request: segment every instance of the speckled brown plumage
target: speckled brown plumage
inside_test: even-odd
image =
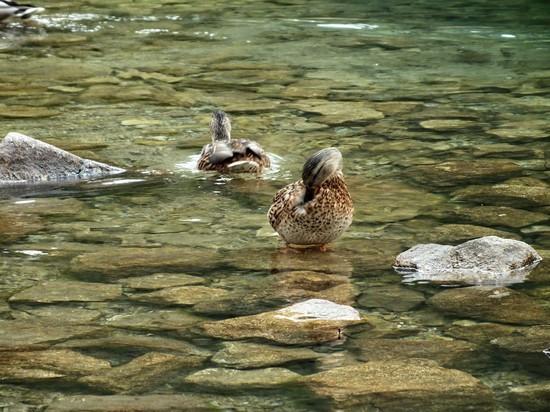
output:
[[[209,170],[227,173],[260,173],[265,168],[270,167],[270,159],[258,143],[250,140],[242,139],[231,139],[231,123],[229,118],[223,111],[217,110],[213,112],[210,127],[212,139],[212,143],[205,145],[202,150],[197,164],[198,170]]]
[[[312,182],[309,186],[303,181],[310,181],[307,177],[309,172],[304,167],[304,174],[305,178],[289,185],[279,191],[275,196],[268,213],[269,222],[287,244],[304,245],[324,245],[336,239],[348,228],[352,221],[353,211],[353,203],[339,167],[330,173],[322,182],[316,181],[318,173],[313,176]]]
[[[260,148],[258,144],[244,139],[233,139],[227,144],[232,152],[232,156],[226,158],[221,161],[216,162],[212,161],[212,155],[215,151],[215,143],[210,143],[204,146],[200,155],[197,166],[199,170],[206,170],[222,172],[246,172],[259,173],[264,169],[270,167],[270,160],[264,150]],[[247,162],[239,165],[235,163],[243,161]],[[251,145],[257,146],[251,150]]]

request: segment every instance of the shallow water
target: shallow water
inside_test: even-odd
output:
[[[82,155],[131,170],[126,177],[71,185],[0,189],[0,230],[1,238],[0,317],[25,324],[38,317],[47,322],[100,326],[101,337],[118,332],[177,339],[216,353],[223,341],[204,336],[193,327],[203,321],[264,312],[314,295],[302,286],[277,283],[292,270],[311,270],[345,277],[343,292],[314,291],[319,295],[357,307],[376,328],[352,328],[340,345],[303,345],[325,355],[321,360],[295,361],[283,366],[303,375],[367,360],[360,343],[369,336],[397,340],[464,340],[476,345],[476,351],[449,365],[473,374],[493,390],[499,410],[520,410],[510,399],[512,387],[549,381],[550,362],[543,355],[511,351],[473,333],[457,331],[490,319],[444,314],[426,301],[449,285],[406,283],[390,268],[395,255],[419,242],[454,244],[491,233],[528,242],[547,260],[550,256],[549,140],[550,78],[550,7],[542,1],[519,3],[501,0],[497,8],[482,1],[411,2],[245,1],[233,2],[99,1],[41,2],[47,9],[30,27],[13,22],[0,31],[0,135],[15,130]],[[328,254],[284,254],[265,217],[275,190],[297,179],[306,156],[326,146],[337,146],[343,153],[346,178],[355,203],[355,222]],[[123,283],[122,295],[97,301],[9,301],[10,296],[32,286],[55,280],[118,284],[122,278],[159,272],[184,273],[201,277],[205,286],[228,291],[228,296],[182,305],[134,300],[138,290]],[[198,173],[192,164],[208,136],[209,115],[214,108],[222,108],[232,116],[233,136],[255,138],[272,156],[274,168],[259,178]],[[139,394],[207,393],[224,410],[291,410],[328,408],[326,402],[306,390],[236,388],[214,390],[180,381],[192,371],[215,365],[211,361],[197,368],[182,368],[167,380],[156,376]],[[3,404],[32,410],[67,396],[109,393],[70,376],[61,379],[3,378],[0,389]],[[522,282],[509,286],[544,307],[550,304],[548,265],[545,261]],[[163,265],[162,257],[117,269],[117,250],[159,250],[174,246],[185,259]],[[76,348],[118,366],[148,351],[130,344],[121,348]],[[190,327],[172,329],[150,315],[165,310],[190,319]],[[77,257],[97,251],[100,264],[85,266]],[[516,328],[550,323],[535,319],[520,326],[502,319],[499,323]],[[113,320],[125,315],[132,319],[113,326]],[[48,346],[71,338],[49,340]],[[503,182],[512,190],[498,191]]]

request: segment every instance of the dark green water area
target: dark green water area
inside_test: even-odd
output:
[[[550,3],[546,1],[382,1],[260,0],[236,1],[112,0],[39,1],[46,10],[27,25],[11,19],[0,30],[0,136],[15,130],[86,157],[129,169],[128,175],[78,184],[0,189],[0,411],[163,411],[168,410],[295,411],[355,410],[360,411],[541,411],[550,408],[550,359],[541,352],[550,344]],[[343,154],[345,176],[356,207],[353,225],[327,252],[286,252],[265,218],[275,191],[299,178],[303,162],[311,153],[328,146],[337,146]],[[391,268],[396,255],[418,243],[457,244],[486,234],[521,240],[533,246],[545,260],[525,278],[491,280],[488,300],[472,293],[458,306],[448,291],[471,286],[451,282],[405,281]],[[367,322],[345,328],[340,339],[321,343],[249,333],[254,317],[221,332],[203,325],[272,311],[314,297],[356,307]],[[202,146],[209,141],[209,114],[218,107],[232,117],[234,138],[253,138],[269,152],[274,167],[259,177],[225,176],[195,171],[194,165]]]

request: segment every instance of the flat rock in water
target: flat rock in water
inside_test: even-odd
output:
[[[27,350],[46,348],[57,342],[67,339],[77,337],[88,336],[101,331],[101,328],[88,326],[78,326],[71,324],[67,325],[25,320],[26,321],[0,320],[0,347],[0,351]]]
[[[0,243],[10,243],[27,235],[41,230],[44,228],[44,224],[42,220],[36,216],[29,214],[6,212],[2,211],[0,214]]]
[[[343,339],[342,331],[345,326],[364,323],[357,311],[351,307],[320,299],[312,299],[275,311],[255,315],[238,317],[214,322],[206,322],[200,326],[205,334],[222,339],[235,340],[250,338],[261,338],[285,344],[313,344]]]
[[[505,284],[523,281],[525,277],[542,259],[536,251],[524,242],[492,236],[487,236],[466,242],[457,246],[433,244],[423,244],[417,245],[397,256],[393,267],[397,272],[405,275],[407,281],[429,280],[435,282],[477,284]]]
[[[125,170],[88,159],[84,159],[51,145],[24,135],[12,132],[7,135],[0,144],[0,184],[7,183],[32,183],[48,181],[74,180],[89,179],[123,173]]]
[[[122,293],[122,289],[120,285],[73,281],[57,280],[37,285],[22,291],[10,297],[9,302],[16,302],[53,303],[58,302],[95,302],[111,300],[121,297]]]
[[[147,276],[133,277],[121,279],[118,282],[122,284],[123,286],[134,289],[142,289],[147,290],[168,288],[169,287],[193,285],[205,283],[205,279],[197,276],[194,276],[181,273],[157,273]]]
[[[270,366],[276,366],[295,361],[314,360],[323,355],[310,349],[306,348],[278,347],[279,346],[240,342],[224,342],[223,349],[218,352],[212,357],[212,361],[221,366],[240,369],[259,368]]]
[[[191,383],[197,385],[215,388],[234,389],[239,390],[257,388],[271,388],[295,381],[302,376],[285,368],[272,368],[248,370],[242,370],[219,368],[210,368],[199,371],[188,376],[184,380],[185,383]]]
[[[545,412],[550,410],[550,382],[545,382],[529,385],[515,387],[511,388],[508,394],[509,402],[513,405],[516,410],[524,410],[532,412]]]
[[[434,130],[439,131],[446,131],[459,130],[473,127],[477,125],[477,122],[469,120],[457,119],[434,119],[430,120],[420,121],[420,126],[426,129]]]
[[[65,349],[57,350],[33,351],[30,352],[6,351],[0,351],[0,381],[38,380],[68,377],[72,377],[86,375],[101,370],[105,370],[111,367],[108,361],[103,360],[84,355],[77,352]]]
[[[480,359],[475,357],[473,353],[478,346],[463,341],[443,339],[372,339],[365,336],[353,340],[352,345],[359,353],[358,358],[363,361],[386,361],[398,359],[423,358],[432,360],[443,366],[451,367],[463,365],[473,361],[476,362]]]
[[[493,411],[493,395],[491,390],[474,377],[459,370],[443,368],[433,361],[422,359],[412,359],[410,360],[396,360],[374,361],[355,366],[349,366],[337,368],[304,377],[303,382],[317,395],[331,399],[336,408],[366,407],[368,411],[373,405],[377,410],[400,411],[426,410],[428,404],[430,411],[462,411],[472,409],[479,411]]]
[[[126,247],[122,248],[109,248],[96,252],[82,254],[74,258],[71,262],[71,268],[74,272],[99,273],[112,278],[125,277],[131,274],[137,275],[157,272],[168,269],[178,270],[184,268],[196,269],[210,266],[217,253],[210,250],[202,250],[194,248],[172,247],[149,248]]]
[[[368,287],[358,300],[358,304],[363,307],[370,308],[382,308],[396,312],[403,312],[408,311],[422,304],[425,300],[424,295],[420,292],[397,285],[388,284],[380,286]]]
[[[114,315],[105,320],[105,324],[112,327],[132,330],[153,331],[176,331],[179,333],[183,333],[196,324],[206,319],[185,312],[181,309],[151,309],[147,308],[142,310],[128,313],[122,313]]]
[[[550,306],[544,301],[536,299],[517,291],[503,287],[481,286],[458,288],[446,290],[433,296],[428,302],[442,312],[463,317],[495,322],[526,325],[545,324],[550,318]]]
[[[194,305],[201,302],[218,299],[226,296],[230,293],[224,289],[205,287],[207,286],[182,286],[163,289],[154,292],[137,294],[130,296],[130,300],[142,302],[146,302],[155,304],[186,305]]]
[[[515,228],[519,228],[535,224],[536,223],[548,220],[548,215],[544,213],[540,213],[514,208],[503,206],[478,206],[476,207],[467,207],[454,209],[449,214],[455,218],[463,219],[476,224],[495,226],[499,226]]]
[[[79,382],[95,388],[112,392],[137,392],[145,390],[161,383],[170,377],[172,373],[183,368],[199,366],[203,360],[196,357],[187,357],[164,353],[150,352],[146,354],[138,357],[127,363],[96,374],[91,374],[78,380]]]

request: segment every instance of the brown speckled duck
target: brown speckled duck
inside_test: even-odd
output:
[[[312,155],[305,163],[302,174],[302,179],[285,187],[278,191],[268,212],[268,217],[271,225],[288,245],[319,246],[322,250],[326,250],[326,244],[338,238],[351,224],[353,215],[353,203],[344,180],[342,170],[342,156],[339,150],[335,148],[326,148]]]
[[[263,169],[270,167],[270,159],[258,143],[244,139],[231,139],[231,125],[229,117],[222,111],[218,110],[213,112],[210,127],[212,138],[212,142],[204,146],[201,152],[197,165],[199,170],[209,170],[227,173],[261,173]]]

